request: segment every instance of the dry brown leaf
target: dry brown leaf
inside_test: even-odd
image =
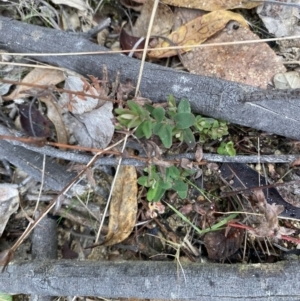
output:
[[[165,35],[169,33],[174,23],[174,15],[171,9],[166,4],[159,3],[156,13],[153,26],[151,30],[151,35]],[[132,32],[133,36],[137,37],[141,37],[146,36],[148,29],[153,7],[153,1],[146,1],[143,6],[140,15],[135,23],[134,27],[132,28]]]
[[[197,146],[195,154],[195,158],[198,163],[200,163],[203,158],[203,149],[201,145],[197,145]]]
[[[299,158],[295,160],[289,165],[292,167],[299,166],[300,164],[300,158]]]
[[[248,27],[246,20],[239,14],[234,13],[229,11],[221,10],[219,11],[215,11],[196,18],[193,20],[183,25],[169,35],[167,38],[173,42],[173,45],[163,40],[153,49],[158,48],[174,46],[187,46],[198,45],[202,43],[210,37],[225,27],[230,20],[234,20],[238,22],[243,26]],[[152,50],[149,54],[150,57],[157,58],[169,57],[178,54],[177,50],[167,50]],[[192,50],[193,49],[189,47],[180,50],[181,54],[182,53]]]
[[[290,72],[280,73],[276,74],[273,79],[274,85],[276,89],[299,89],[300,87],[300,75],[298,71],[288,71]]]
[[[285,68],[280,59],[276,55],[274,51],[265,43],[252,43],[241,45],[215,46],[203,48],[197,48],[190,52],[183,55],[183,62],[185,67],[192,73],[207,76],[216,77],[228,80],[242,83],[262,88],[266,88],[274,75],[279,72],[285,72]],[[251,32],[248,28],[241,27],[236,30],[228,28],[217,35],[209,39],[208,44],[249,40],[259,40],[258,36]]]
[[[35,68],[30,72],[26,75],[22,81],[22,83],[28,83],[40,85],[45,85],[49,86],[51,85],[55,85],[65,80],[65,76],[63,72],[59,70],[47,69]],[[5,97],[5,100],[11,100],[28,96],[29,95],[22,92],[29,90],[29,88],[31,92],[35,90],[34,88],[31,88],[27,86],[21,85],[19,85],[11,94]]]
[[[286,233],[293,233],[293,230],[287,229],[283,227],[279,227],[278,216],[284,209],[284,206],[280,205],[276,205],[275,203],[271,204],[267,203],[265,196],[262,190],[254,190],[253,193],[258,203],[258,206],[261,212],[264,213],[264,220],[261,220],[260,224],[252,231],[249,231],[259,237],[264,237],[275,236],[279,238]]]
[[[104,242],[103,246],[110,246],[121,242],[127,238],[131,233],[135,224],[136,220],[137,208],[137,177],[135,168],[132,166],[121,166],[115,184],[110,206],[110,213],[108,229],[108,233]]]
[[[47,95],[39,98],[40,101],[44,102],[47,107],[47,116],[52,123],[54,124],[56,132],[57,138],[57,142],[63,144],[68,144],[68,136],[66,128],[64,123],[62,119],[61,111],[57,104],[54,102],[51,95]]]
[[[221,260],[229,257],[235,253],[239,249],[243,239],[244,230],[236,228],[231,228],[226,235],[225,233],[225,229],[220,231],[215,231],[207,233],[204,238],[204,243],[208,253],[208,258],[215,260]]]
[[[243,8],[250,9],[258,6],[262,3],[249,1],[231,0],[211,0],[207,1],[191,0],[162,0],[162,2],[173,6],[185,7],[190,8],[194,8],[209,11],[213,11],[225,9]]]
[[[19,207],[20,198],[19,197],[19,192],[17,188],[17,185],[13,184],[6,184],[2,183],[4,184],[0,184],[0,238],[6,226],[9,219],[11,215],[17,211]]]

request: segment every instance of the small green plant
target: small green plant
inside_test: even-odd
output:
[[[219,139],[228,134],[228,130],[226,122],[206,117],[199,115],[195,116],[191,111],[190,102],[182,98],[177,107],[174,97],[169,96],[166,109],[162,107],[155,107],[148,104],[143,107],[133,101],[127,101],[128,108],[124,109],[116,109],[117,119],[119,123],[116,128],[126,127],[128,129],[136,128],[135,133],[136,137],[140,138],[144,137],[148,139],[153,135],[158,136],[165,148],[171,148],[174,139],[184,142],[191,148],[195,146],[197,136],[199,142],[204,142],[210,139]],[[159,201],[167,190],[171,189],[177,192],[180,198],[184,198],[187,196],[188,186],[185,182],[186,177],[193,174],[193,170],[180,169],[174,166],[165,168],[163,172],[158,170],[154,165],[144,170],[148,174],[137,179],[139,184],[148,188],[147,197],[148,201]],[[227,143],[222,142],[218,150],[219,154],[235,155],[235,150],[231,141]]]
[[[195,135],[199,135],[199,142],[204,142],[210,139],[218,139],[228,134],[228,130],[226,122],[216,120],[216,119],[204,117],[200,115],[196,116],[191,113],[191,109],[189,101],[183,98],[176,107],[175,97],[171,96],[168,99],[168,106],[166,110],[161,107],[155,107],[151,105],[145,105],[145,108],[132,101],[127,101],[128,109],[115,109],[120,126],[124,126],[129,129],[136,127],[135,135],[139,138],[146,137],[148,140],[153,134],[158,136],[165,147],[170,148],[173,143],[173,138],[185,143],[190,147],[194,147],[196,142],[195,139]]]
[[[196,172],[193,170],[181,170],[175,166],[167,167],[165,170],[164,174],[157,171],[157,167],[153,164],[150,171],[147,167],[144,171],[149,175],[145,176],[141,176],[138,180],[139,184],[148,188],[147,197],[148,201],[154,201],[154,202],[158,201],[162,198],[166,191],[171,189],[177,192],[180,198],[186,198],[188,190],[188,185],[183,181],[186,177],[191,175]]]
[[[218,147],[217,152],[221,155],[227,155],[234,156],[236,155],[236,151],[234,147],[234,145],[232,141],[230,141],[226,143],[225,142],[221,142],[220,146]]]

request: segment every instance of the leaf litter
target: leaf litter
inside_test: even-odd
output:
[[[193,72],[200,74],[217,76],[231,80],[244,82],[256,86],[266,87],[273,75],[277,72],[284,72],[285,68],[277,59],[273,51],[262,44],[256,47],[252,45],[247,48],[243,45],[237,50],[232,47],[218,46],[214,48],[204,48],[199,53],[191,47],[207,40],[211,42],[236,41],[245,38],[253,40],[258,38],[249,31],[247,21],[240,15],[224,9],[257,7],[259,3],[249,1],[241,7],[240,1],[206,1],[206,5],[200,1],[164,1],[164,5],[159,5],[157,19],[152,34],[164,36],[168,39],[160,39],[156,48],[167,46],[184,46],[180,51],[183,55],[183,66]],[[75,93],[81,91],[92,95],[108,97],[107,80],[105,76],[101,83],[94,78],[89,80],[74,76],[65,77],[62,72],[42,71],[35,69],[26,75],[22,81],[29,83],[53,86],[65,80],[65,89],[74,91],[74,95],[67,93],[60,96],[37,95],[38,100],[46,105],[46,114],[55,127],[57,141],[64,143],[70,142],[90,147],[103,149],[109,145],[114,138],[113,109],[113,103],[106,101],[101,102],[98,98],[83,96]],[[110,209],[108,226],[105,230],[104,246],[112,246],[130,240],[133,228],[136,224],[138,212],[138,221],[144,224],[148,232],[160,231],[158,226],[149,226],[149,217],[161,217],[165,212],[165,208],[161,203],[147,207],[144,211],[138,208],[144,197],[145,192],[138,191],[136,169],[132,167],[123,167],[117,175],[117,182]],[[235,228],[231,225],[226,229],[207,233],[201,245],[205,246],[209,258],[219,261],[226,260],[239,251],[245,234],[244,229]],[[258,237],[271,237],[280,238],[285,235],[290,235],[294,230],[281,226],[278,217],[282,210],[280,206],[268,203],[260,191],[256,190],[254,194],[262,216],[256,219],[256,225],[249,231]],[[222,218],[216,210],[206,212],[199,210],[199,206],[193,206],[191,202],[202,203],[201,195],[196,199],[176,200],[177,204],[192,221],[199,214],[206,218],[206,226],[211,227],[213,223],[218,223]],[[177,6],[187,6],[212,12],[194,18],[184,23],[178,29],[172,29],[174,16],[171,9],[166,4]],[[73,25],[67,22],[65,17],[65,29],[71,27],[85,29],[80,25],[83,19],[91,21],[90,15],[94,11],[84,2],[78,1],[73,3],[66,1],[63,5],[70,6],[78,19]],[[141,13],[133,27],[134,34],[141,37],[146,35],[148,22],[152,6],[151,1],[147,1],[142,7]],[[2,99],[6,101],[22,98],[27,102],[26,97],[31,97],[40,91],[20,85],[10,94]],[[179,55],[177,50],[156,50],[154,47],[148,55],[154,59]],[[243,26],[239,28],[241,33],[227,27],[229,20],[236,20]],[[201,179],[209,178],[215,171],[205,168],[198,174]],[[203,160],[203,147],[198,145],[196,155],[198,163]],[[179,231],[175,226],[174,230],[163,230],[171,237],[176,237]],[[211,73],[198,73],[205,63],[210,62],[206,71]],[[32,111],[36,115],[43,114],[37,105]],[[249,68],[250,64],[251,76],[245,75],[242,71]],[[190,161],[182,162],[182,167],[192,166]],[[78,232],[73,234],[83,241],[82,234]],[[46,121],[41,117],[41,121],[34,121],[34,124],[42,124]],[[87,207],[91,198],[95,201],[95,196],[91,195],[87,199]],[[30,129],[27,133],[33,135],[32,125],[28,124]],[[220,56],[216,57],[216,52],[221,52]],[[211,184],[206,183],[208,191]],[[46,132],[42,132],[42,136],[47,136]],[[287,79],[287,86],[292,81]],[[205,49],[212,55],[205,53]],[[257,56],[257,60],[250,59]],[[124,100],[122,96],[117,100]],[[163,252],[169,251],[165,248]]]

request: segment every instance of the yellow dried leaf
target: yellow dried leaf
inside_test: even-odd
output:
[[[191,8],[204,10],[208,11],[212,11],[239,8],[243,8],[250,9],[258,6],[262,3],[256,2],[244,0],[245,1],[237,0],[208,0],[204,1],[194,0],[162,0],[163,3],[168,4],[174,6]]]
[[[183,25],[169,35],[168,38],[175,44],[171,45],[166,41],[162,41],[153,49],[157,48],[168,47],[176,45],[177,46],[185,46],[198,45],[202,43],[207,39],[225,27],[230,20],[234,20],[240,23],[243,27],[248,27],[246,20],[239,14],[234,13],[229,11],[222,10],[212,12],[199,17]],[[177,54],[177,50],[167,49],[165,50],[152,50],[149,54],[150,57],[157,58],[169,57]],[[191,50],[193,48],[187,47],[179,51],[183,53]]]
[[[108,246],[113,245],[119,243],[124,240],[130,235],[132,231],[136,221],[137,207],[137,177],[135,168],[132,166],[121,166],[115,184],[110,206],[110,213],[108,229],[108,233],[106,237],[105,241],[103,245]]]

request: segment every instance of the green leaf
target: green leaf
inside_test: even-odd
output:
[[[179,102],[178,109],[178,113],[191,113],[191,110],[190,103],[187,99],[183,99]]]
[[[166,171],[166,178],[168,179],[172,178],[173,179],[178,179],[180,176],[180,170],[175,166],[171,166],[167,168]]]
[[[167,190],[171,188],[172,186],[172,185],[169,181],[165,181],[165,183],[161,178],[158,182],[159,187],[161,187],[163,189]]]
[[[236,154],[236,150],[234,149],[234,145],[232,141],[227,142],[229,143],[222,142],[218,149],[217,150],[218,154],[222,155],[226,155],[235,156]]]
[[[194,135],[191,129],[189,128],[182,130],[183,138],[184,142],[186,142],[189,147],[192,148],[196,145],[194,144],[196,144]]]
[[[231,156],[235,156],[236,154],[236,150],[234,149],[234,145],[232,141],[229,141],[226,145],[226,149],[227,153]]]
[[[186,198],[187,196],[188,189],[188,185],[181,180],[182,179],[177,179],[177,181],[176,179],[172,188],[177,192],[180,198]]]
[[[133,112],[131,110],[119,108],[117,108],[113,111],[119,115],[126,114],[133,114]]]
[[[149,187],[150,185],[149,186],[148,176],[141,176],[140,178],[139,176],[137,183],[138,181],[138,184],[142,186]]]
[[[147,193],[147,200],[150,201],[154,201],[156,202],[160,200],[166,191],[166,190],[162,188],[162,187],[158,185],[158,182],[153,188],[149,188],[149,189]]]
[[[158,135],[161,140],[163,144],[166,148],[170,148],[172,144],[172,129],[170,125],[169,124],[165,124],[161,123],[159,124],[158,124],[154,127],[156,130],[157,135]],[[154,129],[153,130],[154,132]]]
[[[120,118],[128,120],[131,120],[135,118],[136,118],[140,117],[131,113],[133,112],[128,113],[126,115],[126,113],[119,116]]]
[[[136,129],[135,133],[134,133],[137,138],[139,139],[145,136],[144,131],[143,133],[142,125],[143,123],[139,125]]]
[[[154,109],[151,114],[155,119],[157,122],[161,122],[164,119],[165,115],[165,111],[162,107],[158,107]]]
[[[167,100],[169,108],[176,108],[176,103],[175,99],[173,95],[169,95],[168,100]]]
[[[193,114],[189,113],[177,113],[173,118],[175,122],[177,130],[178,129],[185,129],[190,127],[194,124],[195,120],[195,116]]]
[[[149,139],[151,137],[152,133],[152,124],[151,120],[146,120],[138,127],[141,128],[142,132],[147,139]]]
[[[127,106],[129,107],[131,111],[138,113],[139,113],[140,106],[138,104],[131,100],[128,100],[127,102]]]
[[[173,95],[169,95],[168,100],[168,115],[172,117],[173,116],[177,113],[177,110],[176,103],[175,99]]]
[[[141,120],[137,115],[136,117],[131,120],[130,121],[127,126],[128,128],[132,128],[136,127],[140,125],[142,121]]]
[[[155,107],[149,104],[145,104],[145,107],[149,112],[151,115],[152,113],[155,108]]]
[[[149,117],[149,112],[133,101],[129,100],[128,102],[127,100],[127,104],[129,108],[139,116],[142,120],[148,117]]]

